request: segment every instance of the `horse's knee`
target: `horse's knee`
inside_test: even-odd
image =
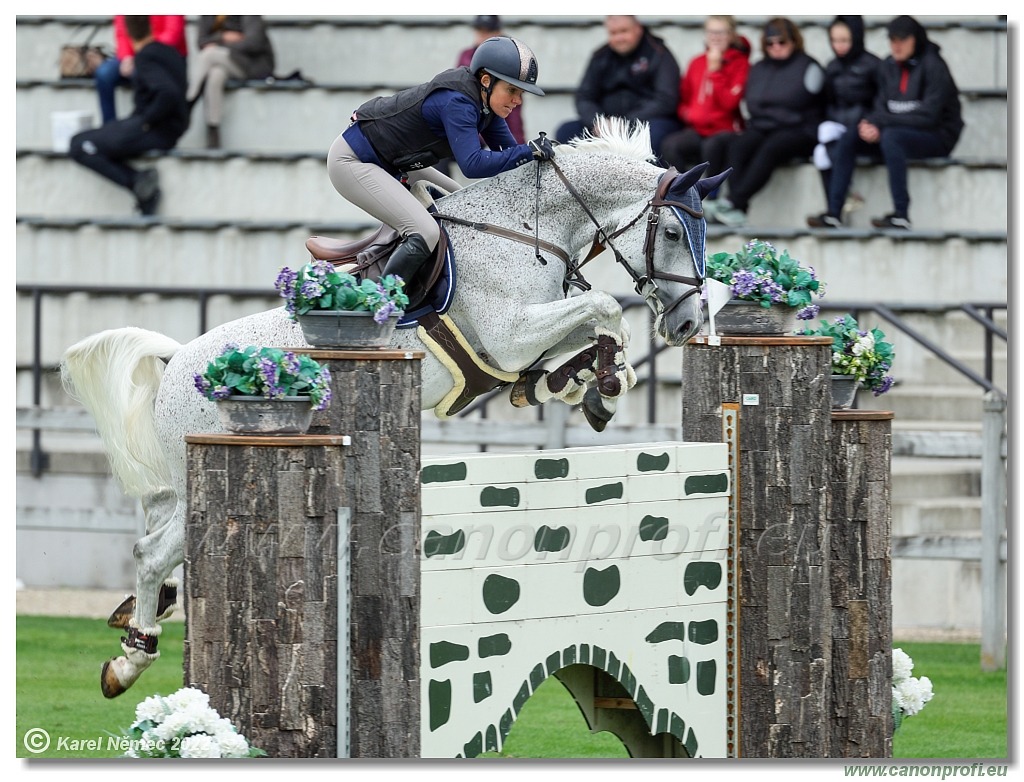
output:
[[[629,345],[631,337],[631,328],[627,318],[622,318],[620,328],[620,338],[623,349],[627,348]]]
[[[154,578],[162,582],[168,576],[173,568],[183,561],[184,531],[185,520],[181,504],[175,500],[175,506],[162,525],[145,536],[136,541],[133,548],[133,554],[140,577]]]
[[[595,316],[602,321],[610,323],[620,323],[622,320],[622,311],[621,306],[612,295],[602,291],[592,290],[592,305]]]

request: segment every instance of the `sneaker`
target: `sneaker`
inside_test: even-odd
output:
[[[161,191],[157,188],[148,199],[137,199],[137,207],[141,215],[146,216],[152,216],[156,214],[161,196]]]
[[[818,215],[810,216],[806,220],[808,226],[814,228],[826,228],[835,229],[843,227],[840,219],[827,213],[823,213]]]
[[[140,202],[149,199],[159,188],[159,178],[158,171],[154,168],[150,168],[139,171],[132,186],[133,193]]]
[[[221,142],[219,126],[215,125],[207,125],[206,130],[206,147],[209,149],[221,149]]]
[[[150,168],[139,172],[131,189],[136,197],[138,210],[145,216],[154,215],[160,198],[159,177],[156,168]]]
[[[719,209],[715,215],[715,221],[724,225],[731,227],[741,227],[746,226],[747,216],[745,212],[737,208],[730,205],[730,206]]]
[[[907,217],[892,213],[879,218],[874,218],[870,221],[874,227],[882,229],[895,229],[910,230],[911,224]]]

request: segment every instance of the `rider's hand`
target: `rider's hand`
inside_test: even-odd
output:
[[[555,155],[554,149],[550,141],[543,135],[528,143],[533,153],[534,158],[541,160],[551,160]]]

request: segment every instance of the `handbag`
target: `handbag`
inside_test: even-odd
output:
[[[103,61],[112,56],[108,49],[102,45],[91,45],[91,40],[103,25],[96,25],[82,44],[66,44],[61,46],[59,62],[59,70],[60,78],[92,78],[96,70]]]

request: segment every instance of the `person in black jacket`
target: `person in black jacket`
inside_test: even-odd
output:
[[[839,138],[848,131],[856,132],[857,123],[871,110],[877,90],[877,75],[880,59],[865,49],[865,28],[862,16],[836,16],[828,27],[830,44],[835,57],[825,68],[825,119],[818,127],[818,143],[813,154],[813,162],[820,171],[825,195],[827,200],[832,166],[831,157]],[[813,227],[818,227],[816,218],[809,218],[808,223]],[[862,201],[858,195],[855,200],[858,206]],[[843,210],[851,206],[849,199]]]
[[[807,221],[815,227],[835,228],[852,179],[857,157],[862,155],[882,160],[886,165],[894,211],[871,221],[875,228],[910,229],[907,160],[948,156],[959,139],[963,126],[958,88],[936,44],[929,40],[924,29],[912,16],[898,16],[888,24],[891,55],[882,62],[878,70],[879,88],[872,108],[858,124],[857,132],[844,134],[836,144],[828,196],[828,211]]]
[[[155,214],[160,198],[158,175],[155,168],[138,171],[125,161],[151,150],[167,150],[173,148],[188,127],[189,113],[185,97],[187,86],[187,70],[185,61],[174,48],[155,40],[152,35],[148,16],[127,16],[125,22],[135,51],[134,108],[130,116],[75,135],[70,141],[69,154],[72,159],[132,192],[136,196],[137,207],[143,216]]]
[[[595,116],[599,114],[648,122],[650,129],[652,150],[659,151],[664,136],[683,128],[676,115],[679,98],[680,69],[677,61],[661,39],[651,33],[633,16],[606,16],[605,25],[609,42],[593,53],[574,97],[578,119],[567,121],[558,128],[555,138],[562,144],[592,128]]]
[[[708,141],[708,154],[724,160],[734,171],[728,182],[729,197],[704,201],[705,215],[712,221],[735,227],[744,226],[750,199],[766,185],[775,169],[795,158],[810,156],[817,141],[817,128],[823,116],[824,70],[818,62],[804,51],[803,38],[798,28],[787,18],[777,17],[768,21],[762,31],[761,44],[764,57],[751,68],[746,84],[745,101],[749,116],[746,127],[742,132],[717,134]]]

